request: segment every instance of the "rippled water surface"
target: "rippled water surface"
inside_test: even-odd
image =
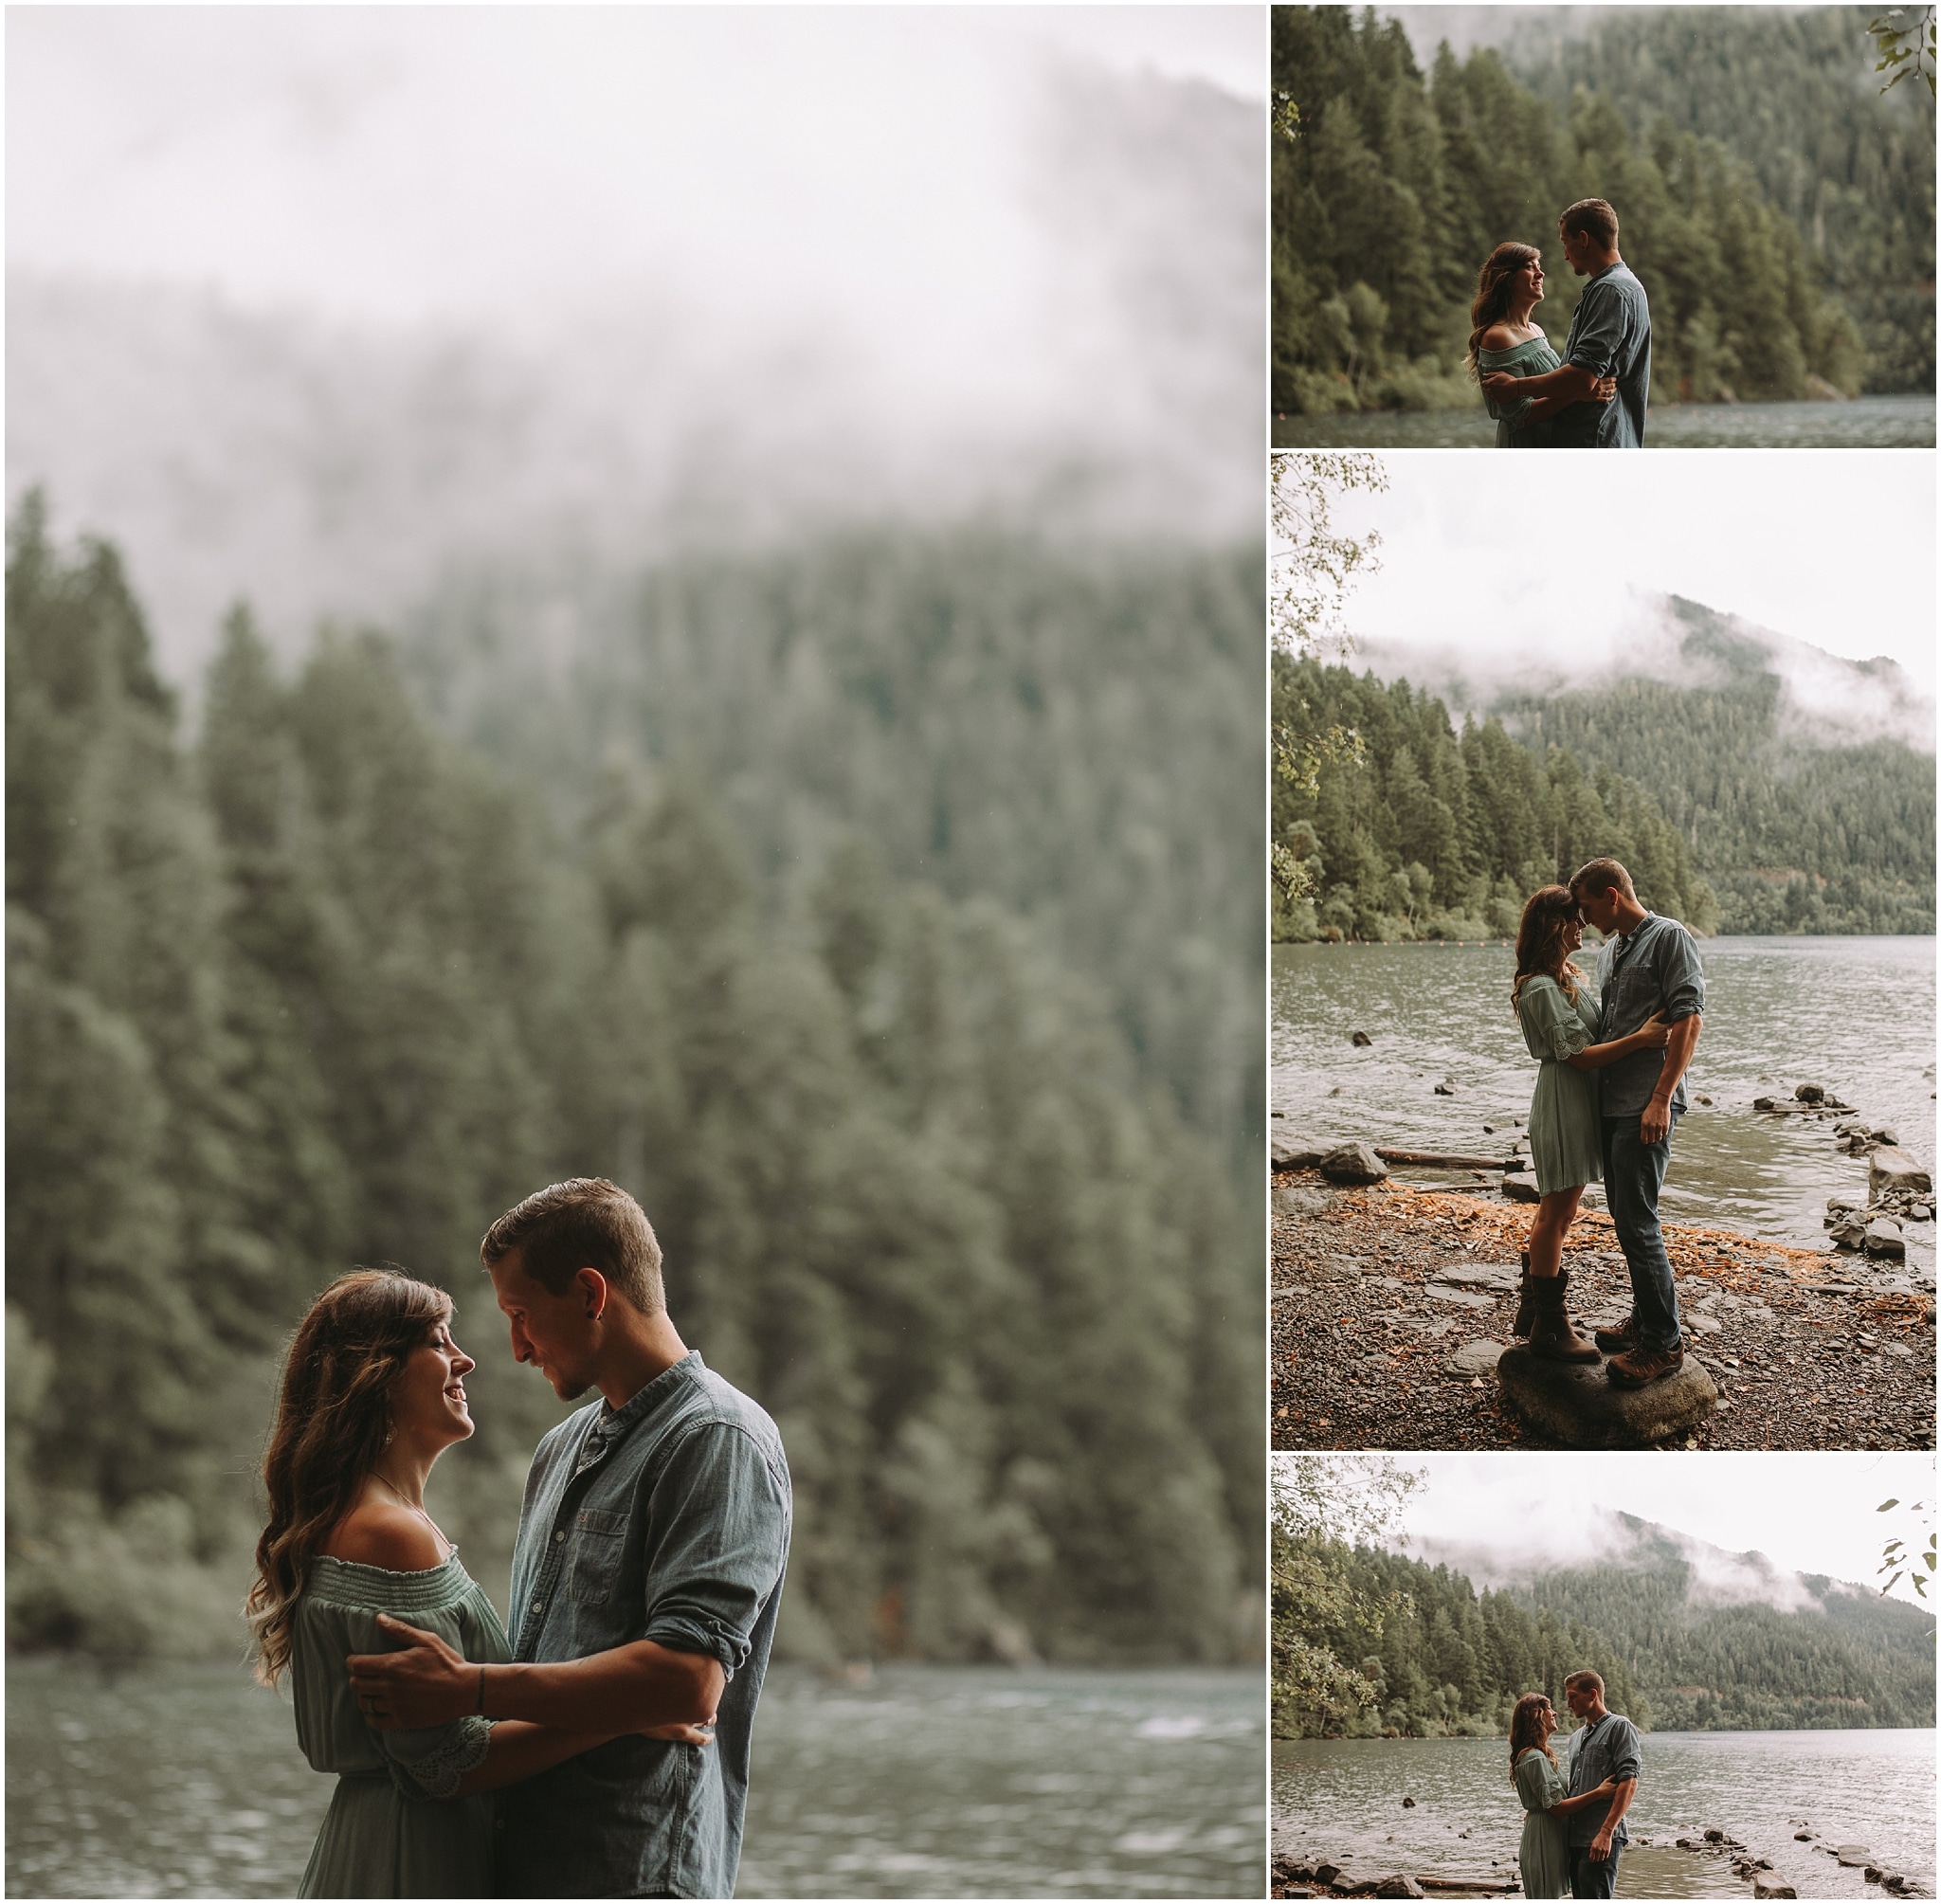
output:
[[[757,1726],[751,1811],[737,1894],[746,1896],[971,1895],[1259,1896],[1262,1888],[1265,1746],[1261,1672],[895,1668],[856,1688],[778,1666],[765,1684]],[[148,1668],[109,1680],[91,1667],[33,1659],[8,1666],[6,1888],[11,1895],[293,1895],[336,1781],[312,1772],[296,1750],[290,1707],[230,1668]]]
[[[1906,937],[1719,938],[1699,941],[1708,992],[1702,1041],[1688,1076],[1688,1093],[1712,1097],[1680,1122],[1661,1207],[1670,1219],[1723,1224],[1804,1247],[1823,1247],[1825,1200],[1841,1192],[1865,1199],[1867,1164],[1833,1149],[1832,1122],[1754,1113],[1756,1096],[1790,1097],[1795,1083],[1815,1080],[1899,1138],[1932,1170],[1934,1157],[1934,939]],[[1274,1130],[1300,1136],[1365,1136],[1389,1147],[1498,1155],[1512,1117],[1527,1113],[1536,1072],[1506,1003],[1515,959],[1506,945],[1282,946],[1274,948],[1272,990]],[[1910,1261],[1933,1274],[1933,1225],[1910,1226]],[[1456,1095],[1435,1096],[1434,1084],[1448,1077]],[[1372,1037],[1365,1049],[1349,1043],[1357,1028]]]
[[[1868,396],[1850,401],[1655,407],[1647,413],[1646,447],[1932,447],[1936,441],[1936,404],[1933,395]],[[1490,447],[1495,429],[1478,402],[1474,409],[1426,412],[1369,412],[1315,417],[1276,417],[1272,440],[1276,447]]]
[[[1803,1821],[1826,1841],[1864,1843],[1885,1869],[1899,1870],[1932,1894],[1935,1822],[1935,1737],[1930,1731],[1646,1733],[1642,1778],[1627,1821],[1634,1841],[1620,1864],[1619,1895],[1673,1898],[1750,1895],[1726,1859],[1676,1850],[1675,1840],[1716,1826],[1774,1864],[1803,1898],[1880,1897],[1859,1868],[1841,1868],[1829,1853],[1794,1840]],[[1331,1857],[1359,1872],[1500,1877],[1513,1865],[1523,1819],[1508,1782],[1507,1742],[1497,1740],[1275,1740],[1271,1784],[1275,1852]]]

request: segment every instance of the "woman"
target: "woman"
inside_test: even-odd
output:
[[[314,1768],[340,1776],[299,1889],[301,1896],[491,1896],[491,1802],[479,1794],[527,1778],[605,1739],[475,1714],[424,1731],[372,1731],[351,1694],[346,1656],[390,1649],[379,1615],[396,1616],[439,1634],[469,1659],[502,1663],[510,1655],[499,1616],[424,1508],[424,1484],[442,1451],[474,1433],[463,1379],[475,1365],[451,1337],[452,1302],[444,1293],[390,1268],[358,1270],[332,1283],[302,1320],[289,1351],[263,1470],[271,1514],[257,1548],[258,1575],[245,1607],[257,1646],[257,1677],[274,1687],[287,1671],[293,1681],[299,1742]],[[653,1734],[707,1744],[705,1731],[677,1726]]]
[[[1524,1895],[1532,1897],[1561,1897],[1570,1895],[1567,1816],[1610,1798],[1616,1787],[1614,1779],[1574,1798],[1567,1797],[1568,1783],[1548,1741],[1559,1723],[1548,1698],[1540,1693],[1522,1695],[1514,1709],[1510,1732],[1511,1777],[1526,1813],[1519,1848],[1518,1868]]]
[[[1471,313],[1472,328],[1465,368],[1478,380],[1497,371],[1523,378],[1560,369],[1560,362],[1540,327],[1533,323],[1531,314],[1545,293],[1540,252],[1526,245],[1506,241],[1497,246],[1481,267]],[[1485,396],[1486,409],[1497,424],[1496,447],[1551,447],[1563,441],[1552,421],[1579,399],[1557,396],[1523,398],[1503,406]],[[1614,378],[1598,382],[1593,398],[1602,404],[1615,397]]]
[[[1532,1352],[1551,1359],[1597,1361],[1596,1344],[1574,1330],[1566,1312],[1568,1275],[1560,1266],[1564,1239],[1577,1212],[1583,1186],[1602,1179],[1602,1124],[1596,1071],[1637,1050],[1665,1047],[1669,1028],[1656,1017],[1625,1039],[1593,1044],[1601,1012],[1586,975],[1570,960],[1583,939],[1578,903],[1568,888],[1551,884],[1532,894],[1519,923],[1512,999],[1529,1052],[1540,1061],[1528,1126],[1540,1199],[1525,1250],[1525,1273],[1514,1333],[1529,1336]]]

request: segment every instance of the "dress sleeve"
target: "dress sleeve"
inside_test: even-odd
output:
[[[788,1551],[790,1504],[787,1475],[777,1475],[753,1438],[732,1423],[713,1422],[695,1427],[674,1452],[654,1489],[652,1563],[646,1577],[646,1638],[671,1650],[715,1658],[731,1679],[748,1658],[757,1620],[780,1584]]]
[[[1539,1750],[1525,1751],[1515,1769],[1515,1781],[1524,1810],[1532,1812],[1546,1812],[1561,1793],[1553,1790],[1554,1774],[1550,1763]]]
[[[464,1773],[484,1760],[490,1743],[490,1720],[468,1714],[441,1727],[384,1732],[371,1727],[356,1709],[343,1659],[349,1654],[397,1651],[400,1643],[376,1625],[376,1611],[356,1607],[317,1608],[312,1652],[333,1656],[317,1659],[329,1681],[318,1689],[329,1711],[318,1714],[325,1724],[325,1735],[339,1742],[330,1764],[321,1764],[313,1750],[310,1762],[318,1769],[353,1770],[365,1764],[387,1772],[399,1792],[410,1799],[452,1798]],[[433,1612],[414,1611],[403,1616],[464,1652],[467,1637],[456,1607]]]
[[[1486,393],[1484,398],[1487,414],[1495,421],[1505,422],[1513,426],[1522,422],[1535,402],[1534,397],[1523,396],[1500,403],[1490,399]],[[1512,373],[1522,376],[1519,371]]]
[[[1550,1057],[1560,1063],[1586,1049],[1591,1041],[1581,1017],[1554,982],[1537,982],[1528,987],[1518,1002],[1534,1043]]]

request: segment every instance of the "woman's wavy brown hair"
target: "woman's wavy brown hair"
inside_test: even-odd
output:
[[[1539,1692],[1522,1695],[1514,1707],[1509,1734],[1511,1779],[1514,1785],[1516,1763],[1524,1751],[1533,1747],[1542,1750],[1554,1768],[1557,1763],[1554,1753],[1544,1736],[1538,1714],[1550,1706],[1549,1698]]]
[[[1519,925],[1516,945],[1516,970],[1512,989],[1513,1011],[1526,979],[1542,974],[1556,981],[1568,999],[1575,1004],[1579,986],[1587,983],[1587,974],[1570,961],[1560,941],[1567,926],[1580,917],[1579,901],[1568,887],[1551,884],[1540,888],[1527,900]]]
[[[255,1549],[258,1573],[244,1608],[256,1646],[256,1677],[274,1687],[290,1662],[292,1610],[304,1586],[311,1558],[353,1503],[391,1433],[388,1390],[412,1351],[426,1342],[432,1326],[451,1319],[452,1302],[445,1293],[389,1265],[360,1269],[337,1278],[319,1296],[295,1333],[284,1364],[278,1405],[263,1463],[270,1516]]]
[[[1516,276],[1527,263],[1541,257],[1538,248],[1514,241],[1504,241],[1493,250],[1481,267],[1470,314],[1473,326],[1465,360],[1465,369],[1475,374],[1480,339],[1492,325],[1501,320],[1508,314],[1511,287]]]

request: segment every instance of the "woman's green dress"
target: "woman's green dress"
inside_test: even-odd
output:
[[[1517,997],[1517,1016],[1531,1055],[1541,1061],[1528,1122],[1538,1191],[1543,1194],[1602,1180],[1602,1133],[1598,1074],[1573,1069],[1566,1061],[1594,1043],[1600,1016],[1596,996],[1588,983],[1579,986],[1574,1005],[1555,981],[1539,973],[1525,980]]]
[[[1515,1768],[1515,1786],[1526,1812],[1519,1847],[1518,1865],[1523,1893],[1528,1897],[1562,1897],[1570,1895],[1567,1820],[1551,1813],[1549,1808],[1568,1796],[1568,1779],[1542,1750],[1533,1747],[1523,1752]]]
[[[1557,446],[1552,418],[1532,423],[1524,421],[1534,399],[1521,398],[1500,405],[1485,397],[1485,408],[1497,424],[1496,447],[1543,447]],[[1506,350],[1477,350],[1478,378],[1500,371],[1522,378],[1543,374],[1560,368],[1560,360],[1542,335]]]
[[[403,1573],[317,1555],[295,1609],[291,1666],[299,1743],[313,1768],[340,1777],[299,1891],[303,1897],[490,1897],[493,1894],[491,1800],[487,1796],[451,1797],[463,1774],[484,1759],[489,1746],[490,1721],[472,1715],[426,1731],[380,1732],[367,1725],[351,1691],[346,1655],[397,1650],[399,1642],[375,1624],[380,1611],[438,1634],[470,1660],[504,1663],[511,1656],[499,1619],[481,1589],[468,1577],[455,1551],[436,1569]]]

